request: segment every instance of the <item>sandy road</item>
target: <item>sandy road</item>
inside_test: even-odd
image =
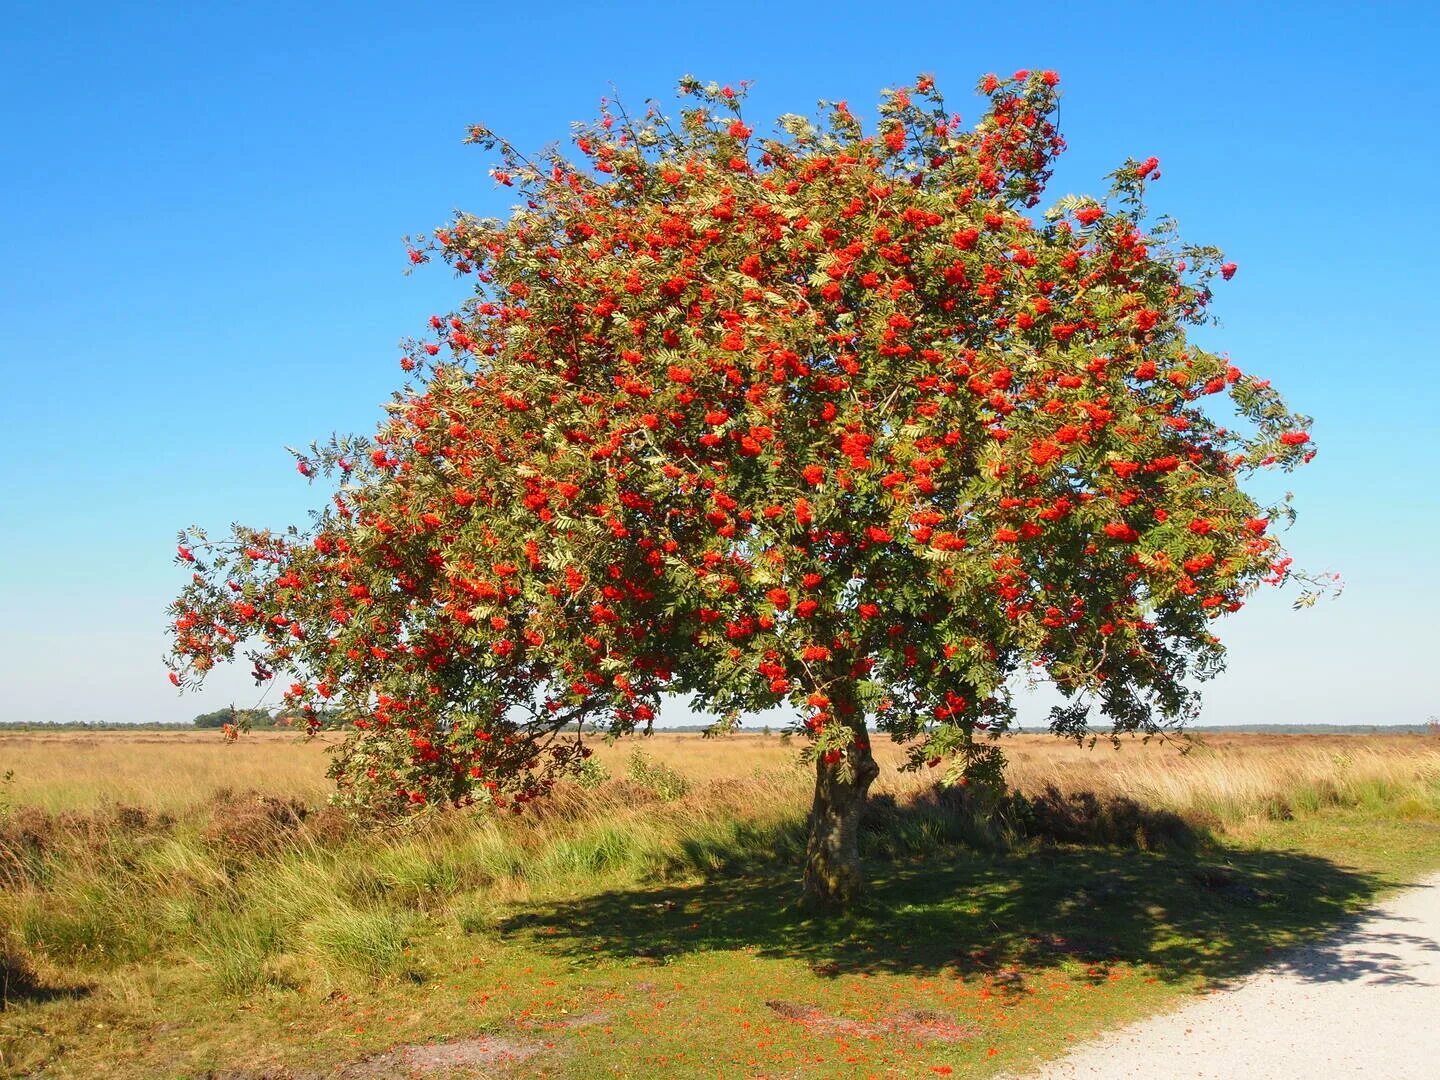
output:
[[[1027,1077],[1032,1080],[1176,1080],[1196,1077],[1229,1080],[1332,1080],[1363,1077],[1367,1080],[1435,1080],[1440,1077],[1440,875],[1371,909],[1348,928],[1227,989],[1209,995],[1179,1010],[1116,1031]]]

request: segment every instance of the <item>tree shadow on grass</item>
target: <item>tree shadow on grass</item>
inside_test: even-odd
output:
[[[22,966],[0,957],[0,1013],[15,1007],[47,1003],[56,1000],[77,1000],[90,996],[93,987],[87,985],[53,986],[42,983],[28,966]]]
[[[37,1004],[59,999],[77,999],[90,995],[91,987],[87,985],[57,986],[47,985],[40,977],[30,959],[7,926],[0,925],[0,1013],[14,1006]]]
[[[600,957],[656,963],[695,952],[745,949],[758,956],[801,960],[822,976],[864,973],[995,975],[1021,985],[1025,970],[1053,968],[1067,962],[1080,977],[1104,980],[1113,964],[1148,965],[1165,982],[1199,978],[1214,986],[1262,967],[1271,954],[1342,922],[1381,887],[1379,878],[1313,856],[1289,851],[1231,851],[1196,843],[1190,850],[1159,852],[1119,848],[1049,845],[1009,851],[986,851],[950,846],[928,857],[867,862],[870,890],[857,908],[839,915],[816,915],[797,908],[798,867],[740,862],[700,883],[624,889],[561,903],[533,903],[501,921],[502,933],[542,935],[547,944],[586,958]]]

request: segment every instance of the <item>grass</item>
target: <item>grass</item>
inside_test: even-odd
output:
[[[15,775],[6,795],[16,805],[37,807],[56,812],[106,805],[142,806],[152,813],[184,811],[210,798],[217,790],[233,787],[321,802],[327,794],[324,742],[303,743],[292,733],[259,732],[234,744],[226,744],[214,731],[129,733],[104,731],[72,733],[51,730],[40,732],[0,732],[0,774],[11,769]]]
[[[359,830],[321,805],[324,754],[276,734],[226,749],[202,735],[0,734],[0,768],[16,771],[0,836],[0,938],[0,1074],[157,1077],[375,1075],[394,1048],[464,1039],[474,1075],[847,1077],[992,1076],[1249,970],[1440,862],[1440,741],[1421,737],[1213,736],[1186,756],[1156,745],[1085,751],[1043,738],[1012,743],[1014,797],[991,814],[887,763],[863,837],[874,886],[863,905],[841,918],[816,919],[793,907],[810,777],[779,739],[745,735],[719,744],[677,734],[600,750],[598,773],[524,815],[438,816],[379,833]]]

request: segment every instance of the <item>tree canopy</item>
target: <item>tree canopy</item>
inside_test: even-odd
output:
[[[1194,687],[1223,664],[1213,621],[1291,571],[1273,527],[1289,506],[1261,506],[1241,482],[1260,468],[1289,469],[1313,457],[1306,418],[1291,413],[1273,387],[1186,337],[1206,320],[1215,280],[1235,273],[1217,249],[1188,245],[1142,201],[1159,162],[1125,161],[1105,198],[1066,196],[1035,212],[1063,142],[1054,125],[1058,77],[1047,71],[982,81],[989,108],[972,128],[951,116],[931,78],[884,94],[872,132],[841,102],[822,102],[818,118],[782,116],[772,137],[760,137],[743,114],[744,91],[685,79],[678,120],[609,104],[562,149],[531,158],[482,127],[469,138],[499,156],[493,175],[520,200],[504,220],[463,215],[410,247],[413,263],[442,260],[476,283],[473,298],[403,347],[407,378],[372,438],[337,436],[296,455],[301,474],[331,479],[334,497],[307,528],[278,532],[238,526],[222,540],[191,529],[178,554],[194,575],[174,604],[172,680],[187,686],[218,662],[247,655],[259,680],[281,679],[287,706],[354,725],[331,769],[345,800],[383,808],[484,799],[514,807],[542,794],[588,753],[587,734],[649,729],[665,693],[684,694],[723,726],[752,711],[788,704],[816,753],[817,795],[807,887],[820,898],[852,895],[854,817],[876,770],[868,742],[872,728],[907,743],[913,766],[942,765],[950,781],[998,781],[1015,677],[1038,672],[1067,699],[1051,716],[1055,733],[1156,732],[1191,715]]]

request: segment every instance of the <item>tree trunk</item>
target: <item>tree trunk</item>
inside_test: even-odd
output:
[[[827,762],[822,754],[816,758],[816,784],[809,826],[809,834],[803,880],[803,904],[816,908],[838,908],[847,906],[859,895],[864,883],[858,844],[861,818],[868,790],[880,772],[870,749],[862,717],[850,724],[856,739],[835,762]]]

